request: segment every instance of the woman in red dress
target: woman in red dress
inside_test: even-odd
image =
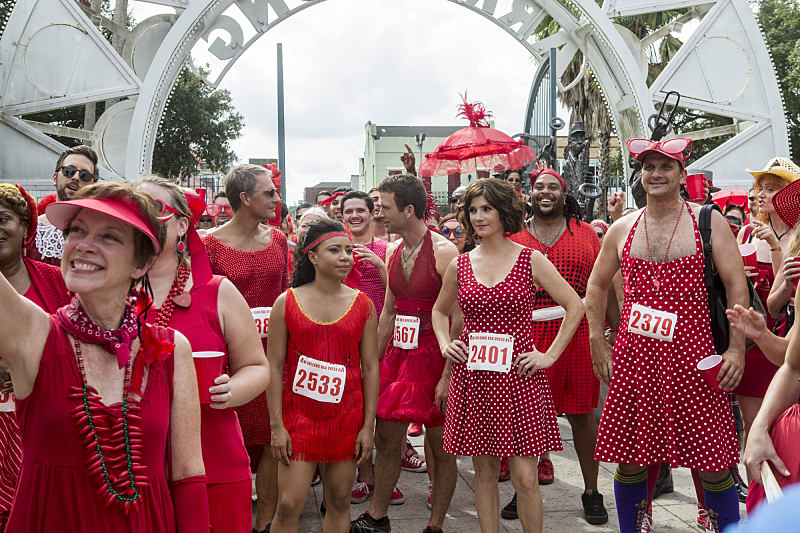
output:
[[[141,291],[135,302],[127,300],[132,286],[141,282],[148,289],[147,272],[164,239],[153,200],[121,183],[102,183],[83,188],[72,200],[49,205],[47,215],[50,222],[67,233],[61,269],[67,288],[76,295],[70,303],[51,316],[17,293],[5,277],[0,277],[0,297],[5,315],[17,318],[0,322],[0,350],[11,372],[24,453],[17,493],[7,528],[8,532],[114,532],[209,531],[208,508],[200,443],[200,418],[195,374],[188,341],[173,330],[146,325],[137,320],[149,304],[147,292]]]
[[[491,532],[499,529],[498,477],[501,457],[510,457],[511,478],[518,495],[518,514],[525,531],[542,531],[542,500],[538,485],[537,457],[548,451],[562,449],[552,398],[544,370],[556,362],[576,330],[583,315],[583,305],[576,293],[541,253],[514,243],[507,236],[520,230],[523,218],[523,204],[510,184],[496,179],[485,179],[473,183],[467,188],[461,218],[462,226],[482,239],[481,245],[471,252],[458,256],[449,264],[432,316],[434,330],[443,355],[447,360],[444,376],[450,374],[444,434],[444,448],[449,454],[471,456],[475,470],[475,496],[481,531]],[[531,317],[538,287],[543,288],[567,311],[557,335],[544,354],[535,348]],[[464,315],[464,328],[457,340],[450,341],[449,315],[456,302]]]
[[[201,432],[212,532],[250,533],[252,525],[252,493],[250,464],[234,407],[244,404],[265,391],[268,381],[268,367],[261,343],[247,303],[230,281],[220,276],[212,276],[207,256],[193,223],[206,207],[203,199],[162,178],[145,178],[137,187],[159,201],[166,232],[164,247],[151,268],[149,275],[154,294],[154,304],[147,316],[148,322],[173,328],[186,336],[194,352],[217,351],[224,353],[223,374],[215,380],[216,385],[210,388],[211,404],[201,404]]]
[[[35,200],[20,186],[0,183],[0,236],[4,237],[0,243],[0,271],[17,292],[35,303],[47,313],[52,313],[69,302],[69,295],[58,267],[23,257],[23,249],[32,243],[36,235],[37,219],[37,208]],[[13,501],[22,459],[21,438],[14,407],[14,401],[10,391],[5,388],[11,379],[5,364],[0,361],[0,382],[4,387],[0,400],[0,533],[4,530]]]
[[[279,500],[272,529],[278,531],[297,531],[299,519],[318,463],[327,463],[323,483],[324,496],[327,510],[322,531],[348,531],[350,521],[350,492],[357,464],[371,458],[378,390],[377,319],[373,305],[365,294],[342,283],[353,264],[352,245],[340,222],[321,220],[311,225],[295,252],[296,266],[292,288],[276,300],[270,321],[268,358],[273,376],[283,376],[283,382],[274,379],[269,388],[272,452],[279,461]]]

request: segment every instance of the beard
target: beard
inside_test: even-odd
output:
[[[538,202],[533,198],[531,203],[533,214],[535,218],[546,219],[552,219],[563,216],[565,203],[565,196],[561,195],[554,203],[552,207],[546,212],[541,209]]]

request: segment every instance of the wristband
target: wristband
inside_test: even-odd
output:
[[[779,246],[771,248],[771,252],[777,252],[782,251],[782,249],[780,245]]]
[[[210,529],[210,519],[207,490],[207,477],[202,475],[185,478],[172,482],[172,492],[178,533],[208,533]]]

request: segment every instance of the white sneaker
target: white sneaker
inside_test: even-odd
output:
[[[641,525],[640,533],[652,533],[653,529],[652,528],[652,519],[649,515],[645,514],[643,517]]]

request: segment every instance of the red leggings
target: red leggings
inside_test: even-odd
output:
[[[240,482],[207,484],[208,501],[211,524],[211,533],[250,533],[252,529],[252,481],[248,479]]]

